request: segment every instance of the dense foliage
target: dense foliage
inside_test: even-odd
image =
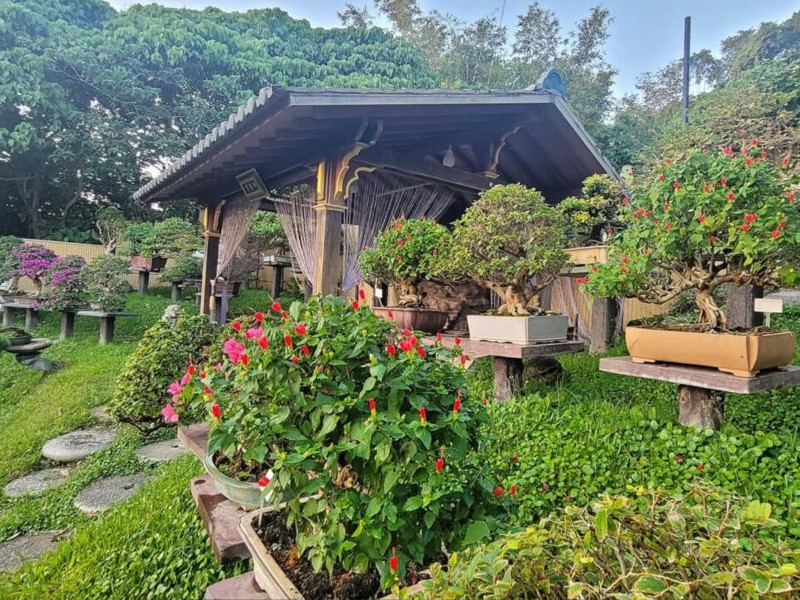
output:
[[[718,490],[696,486],[680,497],[633,487],[628,495],[603,498],[584,508],[570,507],[518,532],[487,545],[451,555],[446,572],[438,565],[431,566],[432,580],[423,583],[426,597],[441,599],[480,598],[575,598],[600,599],[613,597],[636,598],[672,598],[687,597],[712,598],[755,597],[768,594],[790,594],[800,589],[799,553],[771,533],[779,523],[771,517],[771,505],[757,501],[741,502]]]
[[[125,278],[129,271],[128,260],[112,255],[104,255],[95,259],[83,268],[80,275],[80,283],[83,287],[88,301],[97,304],[105,311],[121,311],[124,307],[125,300],[123,295],[130,287]]]
[[[398,305],[403,306],[419,306],[424,304],[424,300],[418,293],[417,286],[423,280],[428,278],[434,272],[438,254],[446,245],[450,234],[445,227],[428,218],[408,219],[402,218],[395,221],[376,238],[374,247],[363,251],[359,259],[359,267],[364,277],[369,280],[378,280],[398,286],[400,297]]]
[[[37,299],[36,305],[45,309],[60,311],[77,309],[82,303],[83,287],[80,280],[80,273],[87,263],[83,257],[75,255],[69,255],[62,257],[56,257],[42,277],[42,290]]]
[[[15,280],[17,277],[15,273],[18,266],[18,260],[15,253],[12,251],[14,248],[23,244],[21,239],[14,236],[0,236],[0,281],[12,280],[12,291],[16,284]]]
[[[609,176],[604,174],[590,175],[583,181],[581,197],[568,197],[558,203],[558,209],[566,217],[567,239],[570,246],[583,246],[602,241],[606,238],[615,218],[617,206],[621,193],[620,184]]]
[[[566,264],[564,219],[558,210],[548,205],[541,193],[518,184],[495,185],[483,192],[455,224],[448,246],[440,253],[439,269],[444,276],[454,280],[469,279],[495,292],[504,301],[497,313],[509,315],[529,315],[538,293],[552,282]]]
[[[491,484],[480,477],[479,464],[466,458],[477,444],[476,427],[486,414],[483,405],[467,396],[463,365],[452,365],[462,350],[446,350],[439,344],[425,348],[411,331],[401,332],[357,301],[328,297],[294,304],[285,312],[277,302],[267,315],[260,313],[232,324],[232,335],[223,345],[224,360],[218,365],[190,365],[183,378],[169,386],[179,410],[188,402],[205,406],[212,420],[208,452],[221,455],[220,465],[230,471],[249,472],[255,481],[270,468],[277,474],[267,489],[275,502],[285,501],[289,524],[296,530],[297,549],[315,568],[332,570],[336,564],[358,573],[376,565],[386,588],[403,573],[408,559],[421,564],[440,555],[443,545],[451,548],[489,536],[489,524],[479,518],[492,510]],[[174,408],[170,403],[164,412],[166,420],[173,420]],[[389,569],[389,552],[400,562],[397,568]]]
[[[200,359],[204,352],[204,348],[216,340],[216,327],[203,316],[192,315],[181,312],[175,319],[161,319],[145,332],[136,348],[127,359],[118,377],[113,396],[108,404],[109,413],[121,422],[130,423],[142,430],[149,430],[163,424],[160,411],[164,403],[165,391],[170,383],[180,377],[188,361]],[[204,412],[186,415],[188,421],[204,419]]]
[[[771,163],[754,138],[739,154],[728,148],[723,152],[694,151],[684,159],[666,162],[653,179],[633,183],[631,198],[622,201],[618,215],[626,227],[613,238],[610,263],[601,264],[582,281],[591,293],[602,296],[633,296],[644,302],[664,303],[694,289],[701,322],[713,327],[726,325],[726,318],[713,296],[715,289],[724,284],[769,286],[780,283],[780,269],[794,265],[800,252],[800,214],[792,186],[795,181],[789,174],[790,160],[785,156],[780,167]]]
[[[194,225],[186,220],[176,217],[170,217],[156,223],[144,222],[131,223],[124,231],[121,239],[127,243],[126,254],[133,256],[172,258],[179,258],[199,248],[200,240]]]
[[[201,260],[191,255],[186,255],[175,260],[174,264],[163,271],[160,276],[160,280],[171,283],[178,283],[200,279],[202,274],[202,264]]]

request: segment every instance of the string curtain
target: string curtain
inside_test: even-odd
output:
[[[301,272],[308,282],[314,281],[315,263],[316,210],[314,210],[315,196],[310,187],[305,186],[295,190],[285,198],[274,198],[274,205],[279,216],[290,247],[293,255],[292,259],[293,267]]]
[[[253,218],[260,207],[260,200],[252,200],[241,196],[225,202],[225,215],[220,235],[220,245],[217,268],[217,273],[222,274],[232,263],[237,254],[237,251],[247,235]]]

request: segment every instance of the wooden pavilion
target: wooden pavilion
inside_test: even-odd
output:
[[[594,173],[616,174],[564,100],[561,79],[551,71],[529,90],[499,92],[447,91],[400,91],[266,87],[213,130],[167,170],[136,192],[133,198],[142,203],[168,202],[175,199],[194,198],[202,205],[205,243],[200,311],[209,314],[211,282],[216,277],[220,233],[227,203],[244,196],[259,198],[262,210],[274,209],[270,192],[302,183],[313,183],[316,190],[316,217],[314,293],[338,293],[342,274],[341,251],[342,222],[348,194],[356,180],[365,173],[380,173],[395,182],[432,182],[450,189],[457,201],[447,217],[455,219],[476,196],[494,183],[518,182],[539,189],[551,203],[580,192],[583,179]]]

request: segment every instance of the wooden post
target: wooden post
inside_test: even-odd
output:
[[[679,411],[679,421],[681,425],[704,429],[708,428],[718,430],[724,420],[724,393],[712,390],[690,386],[680,385],[678,389]]]
[[[509,399],[522,387],[523,373],[523,360],[516,358],[510,358],[495,356],[493,360],[495,402],[502,403]]]
[[[25,329],[29,332],[34,331],[38,325],[38,314],[37,309],[30,307],[25,309]]]
[[[597,297],[592,300],[591,314],[590,341],[589,351],[593,354],[602,352],[608,349],[612,342],[615,329],[617,314],[617,300],[613,298],[605,298]]]
[[[271,295],[273,299],[278,298],[282,291],[283,286],[284,266],[273,266],[273,277],[271,289]]]
[[[539,306],[542,310],[546,311],[550,311],[552,307],[552,296],[553,284],[550,284],[540,292],[539,297]]]
[[[731,283],[728,287],[728,298],[727,302],[728,314],[728,328],[731,329],[741,328],[745,329],[763,325],[763,314],[755,312],[755,299],[763,297],[763,287],[750,285],[738,286]]]
[[[181,288],[179,282],[171,282],[171,302],[179,302],[181,299]]]
[[[138,294],[147,294],[149,287],[149,271],[141,270],[138,273]]]
[[[74,332],[75,312],[71,311],[61,311],[60,332],[60,339],[64,340],[72,336]]]
[[[207,316],[211,314],[212,281],[217,278],[217,267],[219,252],[219,240],[222,223],[222,209],[224,202],[220,202],[216,205],[208,207],[203,211],[203,224],[205,229],[204,238],[204,252],[201,283],[199,291],[200,295],[200,313]]]
[[[115,326],[115,315],[107,315],[100,318],[100,326],[99,345],[102,346],[113,342]]]
[[[313,287],[314,293],[324,295],[337,293],[342,272],[342,261],[340,251],[343,214],[345,207],[340,192],[337,188],[337,181],[342,169],[348,168],[339,161],[326,160],[319,165],[317,173],[317,203],[314,207],[316,211],[315,264]]]

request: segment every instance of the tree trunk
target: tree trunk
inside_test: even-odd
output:
[[[529,300],[522,286],[512,284],[503,289],[499,294],[503,300],[503,303],[498,310],[499,314],[514,316],[520,316],[529,315],[530,311],[526,308]]]
[[[725,327],[727,319],[725,315],[716,302],[711,292],[707,289],[701,289],[696,292],[695,302],[700,312],[700,323],[706,325],[716,328],[720,326]]]
[[[400,282],[400,297],[398,303],[399,306],[411,307],[420,305],[420,299],[417,288],[416,281],[412,278],[406,278]]]

